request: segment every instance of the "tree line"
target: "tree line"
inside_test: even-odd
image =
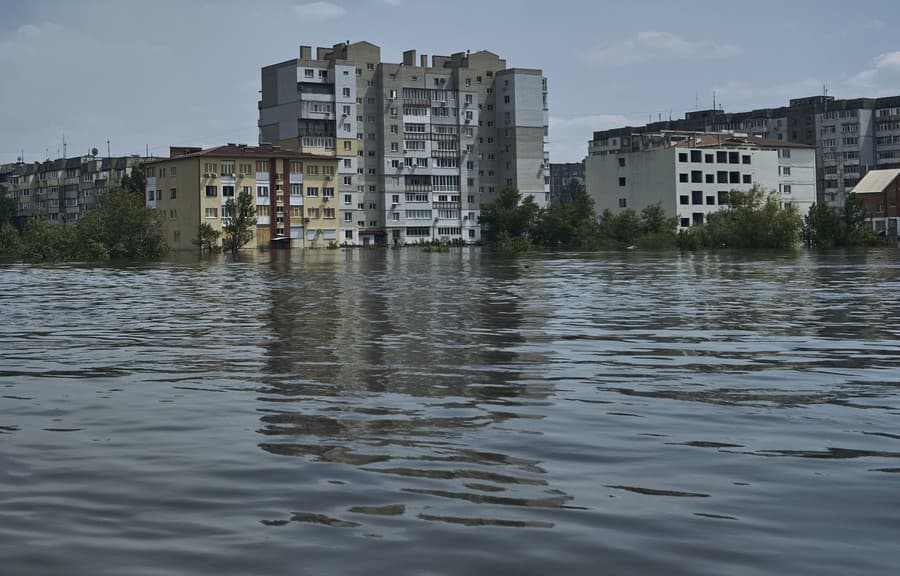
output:
[[[747,191],[732,190],[726,196],[726,204],[718,211],[708,214],[705,221],[679,231],[677,218],[667,215],[658,204],[644,207],[639,213],[630,208],[615,214],[608,209],[596,215],[593,201],[579,182],[572,180],[567,186],[561,203],[540,209],[530,195],[524,198],[514,186],[505,188],[495,201],[482,206],[480,221],[486,243],[502,251],[525,251],[536,247],[590,250],[632,248],[693,250],[725,248],[748,249],[790,249],[802,243],[809,247],[827,248],[878,244],[884,242],[870,229],[861,200],[851,193],[844,208],[836,210],[826,205],[814,205],[807,216],[801,216],[795,205],[782,205],[775,196],[755,187]]]

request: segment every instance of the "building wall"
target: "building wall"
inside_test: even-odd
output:
[[[598,215],[607,210],[618,213],[630,208],[638,212],[645,206],[659,204],[670,215],[676,215],[676,203],[675,184],[677,180],[675,161],[675,148],[635,153],[625,153],[617,155],[591,156],[585,159],[585,176],[587,192],[594,201],[596,211]]]
[[[429,241],[435,239],[478,241],[481,236],[478,220],[481,204],[494,200],[505,185],[513,185],[545,205],[549,194],[549,172],[545,148],[547,119],[546,84],[538,70],[506,70],[506,62],[490,52],[458,53],[448,56],[418,56],[414,50],[404,52],[402,65],[381,62],[380,49],[371,43],[361,42],[319,48],[301,47],[300,58],[263,68],[260,107],[260,141],[278,142],[303,152],[334,155],[339,158],[341,207],[351,215],[341,220],[343,240],[354,244]],[[322,93],[309,90],[312,100],[334,102],[336,118],[331,132],[337,135],[336,142],[314,149],[303,138],[304,83],[323,87]],[[289,109],[281,107],[281,97],[268,93],[297,89],[278,82],[278,70],[294,66],[301,88],[293,122],[300,123],[299,136],[293,134]],[[500,76],[510,98],[508,119],[499,109]]]

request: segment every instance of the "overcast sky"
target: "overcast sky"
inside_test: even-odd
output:
[[[592,131],[685,114],[687,110],[712,107],[713,92],[726,111],[784,105],[788,99],[827,92],[838,98],[900,94],[900,3],[895,0],[681,1],[525,1],[340,0],[313,2],[282,0],[229,1],[155,0],[0,0],[0,163],[13,162],[23,149],[27,162],[60,156],[64,135],[72,157],[97,146],[105,156],[108,139],[112,154],[167,154],[169,145],[209,146],[227,142],[257,143],[257,104],[262,66],[297,57],[299,45],[330,46],[337,42],[367,40],[382,47],[382,61],[399,62],[407,48],[429,55],[485,49],[497,52],[512,67],[541,68],[548,79],[550,94],[550,152],[552,162],[581,160]]]

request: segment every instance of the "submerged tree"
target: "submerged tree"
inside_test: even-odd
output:
[[[236,201],[232,198],[227,201],[224,207],[224,213],[227,219],[223,227],[224,234],[223,249],[229,251],[233,254],[238,252],[245,245],[253,239],[254,229],[257,223],[255,209],[252,196],[248,192],[240,191]]]
[[[193,243],[199,247],[201,251],[207,251],[211,253],[218,252],[220,248],[218,241],[222,234],[220,230],[215,229],[212,225],[206,222],[202,222],[199,226],[197,239],[193,240]]]
[[[804,243],[809,247],[830,248],[860,246],[871,246],[881,243],[881,239],[875,234],[867,220],[867,216],[863,202],[857,194],[850,193],[846,199],[844,207],[838,210],[826,204],[814,204],[805,218],[803,230]]]

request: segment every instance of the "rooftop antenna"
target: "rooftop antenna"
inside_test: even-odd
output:
[[[65,137],[64,133],[62,136],[63,152],[63,158],[67,158],[67,146],[65,138]]]
[[[716,92],[714,89],[712,94],[713,98],[713,106],[712,106],[714,113],[717,109],[716,102]]]

